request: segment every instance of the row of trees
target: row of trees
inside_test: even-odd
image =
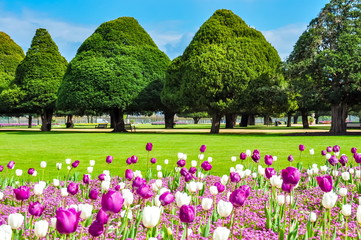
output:
[[[211,133],[218,133],[222,116],[226,116],[227,127],[233,127],[237,115],[242,115],[241,125],[245,126],[257,115],[264,115],[266,120],[271,115],[285,113],[290,117],[298,110],[302,113],[305,128],[308,126],[307,116],[310,111],[323,111],[332,108],[332,125],[331,132],[346,132],[345,121],[349,107],[359,104],[361,73],[360,5],[358,0],[332,0],[321,11],[301,36],[287,61],[282,63],[276,50],[269,44],[261,33],[248,25],[239,17],[229,10],[217,10],[200,28],[183,54],[172,61],[158,48],[151,38],[134,18],[124,17],[104,23],[81,45],[74,59],[68,64],[60,54],[57,47],[45,29],[38,29],[25,58],[21,49],[4,32],[0,36],[0,70],[7,73],[0,76],[0,112],[7,115],[25,114],[42,116],[42,131],[51,130],[51,118],[54,111],[69,115],[69,127],[72,115],[98,114],[110,113],[115,133],[125,131],[123,117],[123,113],[140,113],[158,111],[164,111],[166,128],[172,128],[175,113],[208,113],[212,118]],[[10,63],[2,70],[2,57],[10,55]],[[2,47],[4,41],[7,45],[4,49],[13,49],[5,53]]]

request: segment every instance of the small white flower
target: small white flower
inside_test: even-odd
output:
[[[242,171],[244,167],[242,164],[237,164],[236,166],[236,170]]]
[[[317,218],[317,217],[316,213],[312,212],[311,212],[309,216],[309,221],[312,222],[316,222]]]
[[[265,174],[265,168],[264,168],[260,165],[258,165],[258,171],[259,175],[264,176]]]
[[[350,173],[348,172],[343,172],[341,175],[342,179],[345,181],[351,180],[350,179]]]
[[[345,217],[349,217],[351,214],[351,212],[352,208],[350,204],[346,204],[342,206],[341,212]]]
[[[347,188],[340,188],[338,194],[339,192],[339,195],[343,197],[346,196],[347,196],[348,191]]]
[[[78,211],[81,211],[81,213],[80,217],[85,220],[91,217],[92,216],[93,206],[89,204],[79,204],[78,207]]]
[[[356,171],[352,168],[350,168],[349,171],[350,174],[354,174],[355,172]]]
[[[160,171],[158,172],[157,173],[157,177],[160,179],[164,178],[163,177],[163,173]]]
[[[67,197],[69,195],[67,189],[68,188],[62,188],[60,189],[61,193],[62,198],[63,197]]]
[[[218,194],[218,188],[215,186],[210,186],[209,188],[211,195],[215,196],[216,195]]]
[[[47,164],[47,162],[45,161],[41,161],[40,166],[42,168],[46,168]]]
[[[199,154],[198,157],[199,160],[203,160],[204,158],[204,154]]]
[[[315,153],[314,149],[313,148],[309,150],[310,155],[314,155]]]
[[[88,168],[87,166],[87,171],[90,175],[93,171],[93,167],[91,166],[90,166]]]
[[[110,176],[110,171],[108,170],[103,170],[103,174],[107,175],[105,176]]]
[[[336,177],[339,175],[339,171],[335,170],[333,170],[332,173],[333,176]]]
[[[134,170],[134,178],[138,177],[142,178],[143,177],[141,171],[140,170],[136,170],[135,172]]]
[[[252,155],[251,150],[246,150],[246,152],[245,152],[248,158],[249,157]]]
[[[325,156],[325,157],[327,160],[331,158],[331,154],[329,153],[328,152]]]
[[[186,160],[187,160],[187,154],[183,154],[183,159]]]
[[[65,159],[65,163],[69,165],[70,163],[71,165],[71,160],[72,159],[69,158]]]
[[[89,160],[89,165],[92,167],[94,167],[95,163],[95,160]]]
[[[15,170],[16,176],[21,176],[23,174],[23,170],[19,169],[17,169]]]
[[[184,154],[180,152],[178,154],[178,159],[183,159]]]
[[[322,172],[327,172],[328,168],[325,164],[324,166],[320,166],[321,173]]]
[[[285,204],[286,200],[284,195],[277,195],[277,201],[279,206],[280,204],[280,206]]]
[[[165,159],[164,162],[164,164],[168,165],[169,164],[169,160],[167,159]]]
[[[33,191],[35,195],[39,196],[43,194],[44,188],[41,184],[35,184],[34,187]]]
[[[236,156],[232,156],[231,159],[232,162],[234,162],[238,159],[237,158]]]
[[[197,165],[197,161],[196,160],[192,160],[191,162],[191,166],[194,167],[198,166]]]
[[[213,199],[209,198],[203,198],[201,204],[203,210],[207,210],[211,209],[213,203]]]
[[[35,223],[34,232],[37,237],[39,238],[43,238],[47,235],[49,224],[46,220],[41,220],[36,222]]]
[[[230,172],[235,172],[237,170],[233,167],[230,167]]]
[[[62,166],[62,163],[56,163],[56,166],[57,170],[61,170]]]
[[[119,182],[118,184],[119,186],[120,191],[121,190],[125,188],[125,183],[123,182]]]
[[[201,172],[197,172],[197,177],[200,179],[202,179],[206,176]]]
[[[35,170],[33,174],[31,175],[35,177],[36,175],[37,177],[38,172]]]
[[[203,182],[196,182],[198,192],[199,191],[201,191],[202,190],[204,185]]]
[[[278,157],[277,156],[273,156],[273,161],[277,161],[278,159]]]
[[[67,166],[67,170],[71,171],[69,170],[71,170],[71,166]]]
[[[223,185],[227,185],[229,178],[229,176],[227,175],[223,175],[221,178],[221,182]]]
[[[252,173],[252,178],[257,178],[257,173],[253,172],[255,173]]]
[[[250,176],[252,173],[253,172],[249,169],[246,169],[244,172],[245,177],[246,176]],[[264,175],[264,174],[263,173],[263,175]],[[242,177],[242,176],[241,175],[241,177]]]
[[[162,170],[162,166],[161,165],[157,165],[156,168],[157,171],[161,171]]]
[[[101,182],[101,189],[104,191],[108,191],[110,187],[110,181],[107,181],[105,180]]]
[[[213,235],[213,240],[228,240],[230,234],[230,230],[228,228],[224,227],[217,227],[214,232]]]
[[[130,209],[125,210],[121,211],[121,216],[123,219],[125,215],[128,210],[127,217],[130,221],[131,219],[132,221],[133,215],[132,210]]]
[[[60,181],[57,179],[53,179],[53,185],[56,187],[60,185]]]
[[[213,160],[213,158],[212,157],[208,157],[207,160],[207,161],[211,163]]]

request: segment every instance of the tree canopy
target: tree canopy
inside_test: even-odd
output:
[[[83,114],[88,110],[92,110],[98,112],[109,112],[116,121],[114,131],[125,131],[124,124],[122,116],[125,111],[150,110],[159,107],[154,105],[156,101],[160,104],[160,89],[163,84],[166,69],[170,63],[169,58],[161,51],[158,48],[147,32],[143,29],[135,19],[130,17],[122,17],[117,19],[101,24],[91,36],[85,40],[78,50],[76,57],[71,61],[69,65],[58,93],[59,98],[57,104],[60,109],[72,111],[79,114]]]
[[[237,112],[242,106],[242,96],[247,89],[249,82],[256,81],[260,76],[264,75],[272,76],[276,73],[281,61],[276,50],[267,42],[262,33],[253,28],[249,27],[241,18],[229,10],[217,10],[200,28],[189,45],[180,58],[180,66],[177,72],[181,85],[180,89],[183,102],[190,108],[196,107],[208,112],[213,116],[211,132],[218,133],[219,129],[219,122],[223,114],[230,112]]]

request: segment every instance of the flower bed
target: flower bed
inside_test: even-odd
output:
[[[361,209],[359,201],[361,190],[361,170],[354,166],[361,163],[361,156],[354,147],[351,151],[352,161],[345,155],[340,154],[340,146],[328,147],[321,153],[327,163],[323,166],[312,165],[308,170],[289,167],[278,172],[271,167],[277,159],[274,155],[263,155],[264,163],[269,167],[263,168],[259,163],[262,154],[257,150],[240,153],[240,160],[232,158],[235,164],[230,170],[230,174],[221,177],[212,175],[212,157],[203,162],[206,146],[201,145],[198,161],[187,161],[186,155],[179,153],[177,166],[168,166],[168,160],[155,167],[156,158],[148,158],[148,172],[143,174],[136,170],[137,156],[131,156],[126,161],[129,167],[121,177],[106,170],[98,176],[91,178],[95,162],[91,160],[82,181],[74,181],[78,165],[82,162],[66,160],[68,171],[67,176],[58,177],[51,182],[40,181],[33,183],[27,180],[39,178],[36,169],[30,168],[27,176],[23,176],[22,171],[15,168],[15,162],[10,161],[5,168],[1,166],[0,219],[0,239],[33,239],[37,238],[58,239],[105,239],[269,239],[345,239],[360,239],[358,226],[361,221]],[[146,150],[150,155],[154,145],[147,143]],[[114,157],[106,156],[106,163],[112,164]],[[301,162],[301,154],[306,148],[300,144],[300,158],[296,161]],[[40,169],[46,169],[46,162],[41,162]],[[61,170],[63,163],[57,163],[56,167]],[[295,158],[289,155],[290,166]],[[314,154],[313,148],[309,154]]]
[[[14,127],[21,126],[28,126],[28,124],[26,123],[0,123],[0,127],[12,127],[16,126]],[[37,126],[37,124],[33,123],[32,122],[32,126]]]

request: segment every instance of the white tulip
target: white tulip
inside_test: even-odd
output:
[[[347,196],[348,191],[347,188],[340,188],[338,194],[339,192],[339,195],[343,197],[346,196]]]
[[[95,163],[95,160],[89,160],[89,165],[92,167],[94,167]]]
[[[212,157],[208,157],[207,160],[207,161],[211,163],[213,160],[213,158]]]
[[[199,179],[202,179],[206,176],[201,172],[199,172],[198,171],[197,176]]]
[[[69,158],[65,159],[65,163],[69,165],[70,163],[71,165],[71,160],[72,159]]]
[[[72,204],[68,206],[67,209],[73,208],[77,211],[79,211],[79,206],[76,204]]]
[[[45,181],[39,181],[38,185],[39,184],[44,190],[46,186],[47,185]]]
[[[361,223],[361,205],[359,205],[357,209],[356,216],[357,221],[360,225]]]
[[[257,178],[257,173],[252,173],[252,178]]]
[[[284,195],[277,195],[277,202],[279,206],[280,204],[280,206],[285,204],[286,200]]]
[[[315,153],[314,149],[313,148],[309,150],[310,155],[314,155]]]
[[[227,185],[227,184],[229,180],[229,176],[227,175],[223,175],[221,178],[221,182],[223,185]]]
[[[187,160],[187,154],[183,154],[183,159],[186,160]]]
[[[40,166],[42,168],[46,168],[47,164],[47,162],[45,161],[41,161]]]
[[[158,207],[162,206],[161,205],[161,203],[159,199],[160,195],[156,195],[154,198],[154,205]]]
[[[43,186],[39,184],[35,184],[34,187],[34,188],[33,190],[34,194],[38,196],[43,195],[44,188],[43,187]]]
[[[233,167],[231,167],[230,170],[230,172],[235,172],[237,170]]]
[[[128,210],[127,217],[130,221],[131,219],[132,221],[133,215],[132,210],[131,209],[127,209],[127,210],[120,211],[122,212],[120,213],[122,218],[124,218],[125,215]]]
[[[162,170],[162,166],[161,165],[157,165],[156,168],[157,171],[161,171]]]
[[[54,218],[50,218],[51,226],[51,227],[55,229],[56,228],[56,224],[57,220],[54,216]]]
[[[245,152],[248,158],[249,157],[252,155],[251,150],[246,150],[246,152]]]
[[[236,166],[236,170],[242,171],[244,167],[242,164],[237,164]]]
[[[265,168],[264,168],[260,165],[258,165],[258,173],[263,176],[265,175]]]
[[[293,204],[293,202],[294,198],[291,196],[287,195],[285,200],[286,204]]]
[[[73,168],[71,166],[67,166],[67,170],[71,171],[70,170]]]
[[[278,157],[277,156],[273,156],[273,161],[277,161],[278,159]]]
[[[156,186],[157,184],[158,189],[162,188],[162,186],[163,184],[161,179],[157,179],[155,182]]]
[[[111,185],[110,181],[107,181],[105,180],[101,182],[101,189],[104,191],[108,191],[110,187],[110,183]]]
[[[90,166],[88,168],[87,166],[87,171],[90,175],[92,173],[94,168]]]
[[[318,174],[319,172],[319,168],[317,167],[312,167],[313,172],[314,174]]]
[[[334,207],[338,198],[337,194],[336,194],[333,192],[326,192],[328,193],[324,193],[322,201],[323,208],[324,207],[328,209],[330,209]]]
[[[163,177],[163,173],[160,171],[157,172],[157,177],[160,179],[164,178]]]
[[[123,182],[119,182],[118,185],[120,190],[124,189],[125,187],[125,183]]]
[[[43,238],[47,235],[49,224],[46,220],[42,220],[35,222],[35,226],[34,231],[35,235],[39,238]]]
[[[23,223],[24,221],[24,216],[22,214],[18,213],[13,213],[8,216],[8,226],[9,224],[12,229],[19,229]]]
[[[311,212],[309,216],[309,221],[312,222],[316,222],[317,218],[317,217],[316,213],[312,212]]]
[[[142,178],[143,177],[141,171],[140,170],[136,170],[135,172],[134,170],[134,178],[138,177]]]
[[[16,169],[15,172],[16,176],[21,176],[23,174],[23,170],[19,169]]]
[[[194,167],[198,166],[197,165],[197,161],[196,160],[192,160],[191,162],[191,166]]]
[[[250,176],[252,172],[250,169],[246,169],[244,172],[245,177],[246,176]],[[263,173],[263,175],[264,175],[264,174]],[[241,175],[241,177],[242,177],[242,176]]]
[[[197,186],[196,182],[192,181],[186,184],[186,186],[187,190],[192,193],[198,192],[197,191]]]
[[[108,170],[103,170],[103,174],[107,175],[105,176],[110,176],[110,171]]]
[[[178,154],[178,159],[183,159],[183,156],[184,154],[180,152]]]
[[[203,210],[207,210],[211,209],[213,203],[213,199],[209,198],[203,198],[201,204]]]
[[[354,174],[355,170],[352,168],[350,168],[349,171],[350,174]]]
[[[307,169],[307,175],[312,176],[314,174],[313,169]]]
[[[320,166],[321,173],[322,172],[327,172],[328,168],[325,164],[324,166]]]
[[[230,230],[228,228],[224,227],[217,227],[214,232],[213,235],[213,240],[228,240],[230,234]]]
[[[12,238],[12,230],[10,225],[8,225],[4,224],[0,226],[0,239],[3,240],[11,240]]]
[[[57,179],[53,179],[53,185],[56,187],[60,185],[60,181]]]
[[[159,189],[156,183],[152,183],[151,186],[152,190],[155,192],[157,192]]]
[[[282,181],[281,176],[273,175],[270,179],[271,186],[276,187],[280,189],[282,187],[283,179]]]
[[[56,166],[57,170],[61,170],[62,166],[62,163],[56,163]]]
[[[345,181],[351,180],[350,179],[350,173],[348,172],[343,172],[341,175],[342,179]]]
[[[337,156],[339,156],[340,152],[335,152],[333,153]]]
[[[167,159],[165,159],[164,162],[164,164],[168,165],[169,164],[169,160]]]
[[[145,206],[143,210],[142,222],[145,227],[147,228],[151,228],[155,227],[158,223],[160,219],[160,216],[161,210],[159,207],[151,206]]]
[[[349,217],[351,214],[351,212],[352,208],[350,204],[346,204],[342,206],[341,212],[345,217]]]
[[[33,174],[31,175],[35,177],[36,177],[38,173],[36,170],[35,170]]]
[[[218,214],[222,217],[228,217],[231,213],[233,209],[233,207],[232,203],[221,200],[217,203],[217,210]]]
[[[198,157],[199,160],[203,160],[204,158],[204,154],[199,154]]]
[[[198,192],[199,191],[201,191],[202,190],[204,186],[203,182],[196,182]]]
[[[361,176],[361,170],[356,170],[355,172],[355,176],[356,178],[360,178]]]
[[[237,158],[236,156],[232,156],[231,159],[232,162],[234,162],[238,159]]]
[[[2,192],[0,192],[0,199],[1,201],[4,197],[4,193]]]
[[[81,211],[81,213],[80,217],[85,220],[92,216],[93,206],[89,204],[79,204],[78,207],[78,211]]]
[[[124,199],[124,206],[128,207],[133,203],[134,199],[134,194],[128,189],[123,189],[122,191],[122,195]]]
[[[178,191],[175,195],[176,201],[177,206],[180,207],[183,205],[189,205],[190,201],[191,201],[191,196],[187,196],[189,195],[187,193],[183,193]]]
[[[325,156],[325,157],[327,160],[331,158],[331,154],[329,153],[328,152]]]
[[[339,171],[335,170],[333,170],[332,173],[333,176],[336,177],[339,175]]]
[[[210,186],[209,188],[211,195],[215,196],[216,195],[218,194],[218,188],[215,186]]]
[[[63,197],[67,197],[69,194],[67,190],[67,188],[63,188],[59,189],[61,190],[61,196]]]

